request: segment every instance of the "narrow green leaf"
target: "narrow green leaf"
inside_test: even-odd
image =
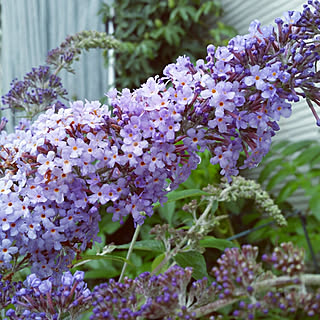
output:
[[[282,141],[276,142],[271,145],[271,150],[272,152],[277,151],[278,151],[286,146],[291,144],[290,141],[286,140],[284,140]]]
[[[152,270],[152,271],[163,261],[165,257],[165,253],[163,253],[161,254],[154,259],[151,266]],[[168,264],[164,265],[159,271],[159,273],[161,273],[167,270]]]
[[[312,167],[319,164],[320,162],[320,155],[318,155],[312,159],[310,163],[311,168]]]
[[[294,143],[290,143],[290,145],[282,151],[282,155],[287,156],[293,154],[298,151],[304,148],[306,148],[313,143],[314,143],[314,140],[305,140],[303,141],[296,142]]]
[[[203,195],[210,195],[210,194],[206,192],[199,189],[187,189],[189,190],[184,190],[174,191],[170,192],[167,196],[168,200],[166,203],[174,201],[180,200],[191,197],[195,197]],[[159,207],[160,205],[160,203],[156,202],[158,203],[154,204],[154,207]]]
[[[171,21],[175,19],[179,12],[179,10],[180,9],[176,8],[172,10],[170,14],[169,19]]]
[[[85,272],[85,278],[86,280],[91,279],[106,279],[106,275],[107,277],[108,278],[113,278],[119,275],[121,273],[118,271],[114,271],[109,269],[107,270],[103,268],[99,270],[90,270]]]
[[[215,201],[212,202],[211,213],[212,215],[215,214],[215,213],[217,210],[219,206],[219,202],[215,200]]]
[[[320,145],[314,145],[316,146],[311,146],[308,148],[303,150],[293,161],[293,165],[298,166],[308,164],[316,157],[320,155]]]
[[[114,233],[115,232],[122,226],[119,221],[112,221],[112,214],[104,214],[102,218],[102,220],[100,224],[100,231],[105,233],[109,235]],[[100,212],[102,212],[102,210],[105,210],[105,206],[104,205]]]
[[[131,264],[128,260],[122,257],[108,254],[109,255],[85,255],[81,256],[81,259],[75,261],[75,265],[78,265],[82,262],[84,262],[88,260],[88,262],[94,260],[109,260],[121,262]]]
[[[181,17],[184,21],[188,21],[188,16],[187,11],[185,7],[181,8],[180,7],[179,13]]]
[[[289,167],[285,167],[280,170],[274,175],[271,178],[268,183],[266,187],[266,190],[269,191],[275,187],[278,184],[294,173],[294,169]]]
[[[277,158],[267,163],[264,167],[259,176],[258,181],[261,184],[270,177],[273,172],[274,174],[275,169],[283,163],[283,159],[281,158]]]
[[[163,34],[165,38],[169,45],[172,45],[173,44],[173,40],[171,30],[167,27],[164,28],[164,32]]]
[[[213,248],[218,249],[222,251],[226,249],[226,248],[235,247],[236,245],[231,241],[223,239],[218,239],[214,237],[210,236],[207,236],[205,237],[199,241],[200,246],[206,248]]]
[[[291,180],[283,186],[279,193],[277,197],[276,202],[279,203],[284,201],[294,193],[299,186],[299,181],[297,180]]]
[[[178,253],[174,258],[178,265],[184,268],[187,267],[192,267],[193,269],[193,277],[197,280],[201,279],[204,277],[209,277],[207,270],[206,263],[205,259],[201,253],[197,251],[187,251],[189,252]]]
[[[134,246],[134,250],[140,250],[158,252],[164,252],[164,250],[165,250],[162,242],[158,240],[140,240],[142,241],[137,241]],[[130,242],[129,244],[125,244],[116,246],[118,250],[119,249],[128,249],[130,245]]]
[[[173,217],[175,212],[175,201],[171,201],[173,202],[168,202],[163,205],[163,206],[158,208],[160,214],[162,218],[164,218],[168,223],[171,227],[173,221]]]
[[[307,171],[304,175],[306,177],[310,179],[313,178],[319,178],[320,176],[320,168],[314,168],[312,169]]]
[[[313,214],[319,222],[320,220],[320,199],[319,192],[315,192],[311,198],[310,198],[309,202],[309,206]]]
[[[305,175],[301,174],[297,175],[298,179],[297,179],[299,182],[299,186],[305,190],[307,196],[308,195],[313,195],[314,189],[311,178],[309,177],[309,173],[308,173]]]

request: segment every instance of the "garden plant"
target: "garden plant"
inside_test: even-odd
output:
[[[231,27],[225,24],[220,20],[223,13],[220,1],[204,0],[161,0],[157,1],[147,0],[138,0],[134,1],[124,0],[119,0],[111,4],[107,2],[102,5],[100,12],[107,26],[111,20],[114,26],[114,36],[121,41],[121,48],[116,51],[115,64],[116,79],[115,84],[118,89],[127,88],[134,89],[146,81],[148,77],[161,74],[164,67],[181,55],[187,55],[194,61],[199,57],[203,56],[204,48],[211,43],[217,43],[221,44],[236,35],[236,31]],[[107,63],[109,58],[105,55]]]
[[[84,32],[68,38],[60,47],[49,52],[46,65],[35,68],[20,81],[14,80],[10,91],[2,97],[2,103],[12,110],[25,110],[29,119],[21,119],[13,133],[5,132],[6,119],[2,119],[0,141],[0,205],[2,209],[0,219],[0,305],[3,319],[60,319],[318,319],[320,314],[320,275],[308,271],[304,250],[288,240],[262,252],[253,244],[240,244],[231,237],[232,228],[226,207],[240,199],[252,199],[262,216],[271,218],[280,230],[288,224],[286,216],[259,184],[239,176],[240,169],[256,167],[269,152],[272,138],[279,129],[278,119],[291,116],[291,103],[304,99],[315,117],[316,125],[320,126],[320,119],[315,109],[320,103],[320,97],[317,85],[320,81],[317,65],[319,59],[320,5],[319,1],[308,1],[302,12],[289,11],[275,20],[276,26],[263,26],[256,20],[249,26],[249,35],[232,37],[227,46],[207,46],[207,58],[194,61],[184,55],[165,67],[162,75],[151,77],[137,89],[109,90],[109,106],[98,101],[74,101],[66,105],[63,101],[67,94],[57,74],[64,68],[70,72],[72,63],[83,50],[96,47],[118,48],[119,42],[103,33]],[[110,243],[108,236],[120,226],[129,224],[134,230],[131,243]],[[198,170],[204,170],[205,181],[187,182]],[[99,280],[86,275],[96,266],[100,267]]]

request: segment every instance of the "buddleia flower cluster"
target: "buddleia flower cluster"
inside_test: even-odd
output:
[[[257,319],[272,315],[293,316],[309,316],[320,315],[320,310],[319,306],[320,298],[320,293],[319,289],[315,290],[313,286],[318,286],[319,277],[316,275],[308,275],[304,274],[304,251],[294,246],[289,242],[276,247],[271,254],[264,254],[261,260],[265,263],[258,262],[258,248],[250,245],[245,245],[240,248],[227,248],[224,253],[217,261],[217,266],[212,269],[213,274],[216,279],[216,284],[220,289],[219,298],[232,301],[233,307],[232,316],[236,319]],[[217,300],[216,305],[219,305]]]
[[[58,99],[66,99],[67,92],[62,85],[61,78],[51,72],[49,66],[39,66],[41,67],[31,69],[33,70],[26,74],[23,80],[14,79],[11,84],[11,88],[9,92],[2,97],[2,104],[7,106],[12,110],[25,111],[27,116],[31,117],[48,108],[55,104],[55,109],[64,108],[67,106]]]
[[[51,278],[43,280],[39,279],[35,274],[30,274],[24,282],[24,285],[12,295],[11,302],[14,306],[6,311],[7,320],[20,320],[39,319],[48,320],[46,319],[58,320],[63,319],[68,316],[72,319],[76,319],[80,314],[91,306],[92,300],[92,296],[91,292],[84,281],[84,272],[80,271],[76,271],[73,276],[70,272],[64,273],[58,280]]]
[[[317,37],[319,33],[320,10],[318,2],[309,1],[303,12],[287,12],[283,20],[276,19],[277,26],[261,27],[259,22],[254,21],[250,26],[248,35],[234,37],[225,48],[209,45],[206,60],[199,60],[193,65],[188,57],[181,57],[164,69],[164,77],[149,78],[140,88],[133,91],[124,88],[121,93],[114,89],[108,95],[111,101],[111,108],[98,102],[72,102],[69,108],[51,108],[39,116],[29,129],[19,130],[12,134],[2,133],[0,137],[1,146],[0,157],[0,205],[2,209],[0,221],[0,267],[4,270],[17,270],[28,264],[32,264],[32,272],[36,272],[39,277],[47,277],[66,268],[78,253],[90,247],[97,238],[100,213],[112,215],[114,222],[132,214],[135,224],[141,225],[146,217],[153,215],[153,204],[157,202],[164,203],[168,192],[176,188],[189,177],[191,170],[195,169],[201,160],[197,153],[208,149],[212,154],[211,163],[220,165],[222,174],[229,180],[243,168],[256,166],[269,149],[272,137],[279,128],[277,123],[281,116],[288,117],[291,113],[291,103],[305,97],[318,122],[312,103],[319,103],[317,86],[320,74],[314,68],[319,58]],[[247,156],[243,163],[239,163],[240,152]]]
[[[304,252],[289,243],[283,243],[270,254],[263,254],[262,262],[258,262],[258,248],[250,245],[244,245],[240,248],[227,248],[217,261],[216,266],[212,268],[213,282],[206,278],[196,280],[192,280],[192,268],[183,268],[176,265],[158,275],[152,275],[147,272],[141,274],[135,279],[125,278],[123,282],[118,282],[112,279],[95,287],[92,293],[93,305],[91,319],[189,319],[195,319],[206,316],[206,319],[220,319],[224,307],[229,306],[229,316],[233,319],[259,319],[259,317],[292,315],[311,316],[320,314],[319,302],[320,298],[320,292],[312,289],[312,285],[319,284],[320,279],[318,275],[307,275],[303,273],[304,259]]]
[[[119,319],[174,319],[178,317],[180,319],[195,319],[195,314],[188,311],[185,305],[187,303],[186,298],[186,288],[191,279],[192,269],[188,268],[184,269],[178,266],[174,266],[164,273],[157,276],[152,276],[147,272],[142,274],[134,280],[126,278],[122,284],[112,280],[96,287],[93,292],[93,314],[90,319],[94,320],[103,319],[108,319],[112,320]]]

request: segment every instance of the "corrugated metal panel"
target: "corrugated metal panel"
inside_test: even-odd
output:
[[[30,71],[34,67],[44,63],[47,52],[56,47],[69,35],[85,30],[105,31],[105,26],[102,22],[102,18],[98,14],[102,0],[56,0],[52,1],[36,0],[2,0],[2,24],[3,28],[2,41],[3,50],[1,60],[3,71],[3,82],[1,95],[5,93],[10,89],[10,82],[14,78],[22,79],[25,73]],[[62,71],[60,74],[64,85],[68,90],[70,97],[76,97],[80,99],[96,100],[101,98],[107,90],[108,84],[108,72],[104,65],[104,60],[100,50],[92,50],[82,55],[79,62],[74,63],[75,75]]]
[[[224,21],[229,24],[233,25],[237,29],[239,34],[247,34],[250,22],[257,19],[264,25],[274,24],[274,19],[283,15],[283,12],[290,10],[302,10],[303,6],[307,1],[303,0],[276,0],[278,1],[262,0],[258,1],[252,0],[240,1],[242,0],[221,0],[224,11]],[[298,141],[306,139],[319,139],[320,128],[315,125],[315,120],[306,103],[302,101],[293,105],[293,111],[292,116],[288,119],[281,119],[280,124],[281,129],[274,138],[274,141],[287,139],[293,141]],[[290,199],[293,204],[299,209],[304,209],[308,206],[302,190],[298,190]],[[246,177],[253,179],[257,178],[261,169],[259,167],[246,172]],[[281,186],[280,184],[276,190],[280,190]]]

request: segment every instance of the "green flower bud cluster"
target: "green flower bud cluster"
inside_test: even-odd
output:
[[[240,176],[235,176],[230,183],[225,179],[221,182],[219,186],[208,186],[203,190],[209,192],[214,196],[216,200],[220,202],[224,201],[228,202],[232,201],[236,201],[239,199],[250,199],[254,200],[257,206],[265,213],[272,218],[277,222],[279,226],[285,226],[287,223],[285,218],[282,214],[280,209],[274,202],[266,191],[262,189],[261,185],[253,180],[246,179]]]

